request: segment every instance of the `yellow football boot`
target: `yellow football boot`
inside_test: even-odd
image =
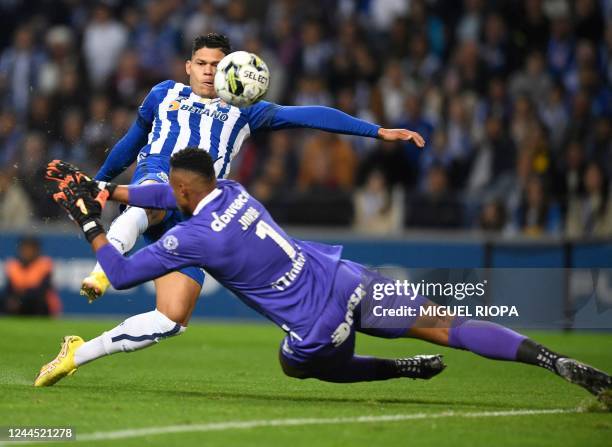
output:
[[[89,276],[83,279],[80,291],[80,295],[87,297],[90,303],[102,296],[106,291],[110,285],[110,283],[106,275],[103,271],[92,271]]]
[[[74,361],[74,354],[77,348],[81,346],[85,341],[79,336],[65,336],[61,345],[61,349],[56,358],[42,367],[34,382],[35,387],[51,386],[64,377],[72,374],[76,371],[77,367]]]

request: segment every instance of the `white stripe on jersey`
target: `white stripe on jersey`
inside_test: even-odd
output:
[[[238,134],[235,140],[230,157],[230,160],[226,169],[224,176],[226,179],[229,174],[231,167],[231,163],[236,154],[239,152],[243,142],[245,138],[247,138],[250,134],[250,127],[247,122],[241,129]]]
[[[161,123],[161,127],[160,134],[157,140],[151,144],[150,154],[159,154],[161,151],[170,131],[171,120],[167,119],[168,108],[171,102],[176,99],[176,98],[185,85],[181,83],[176,83],[174,87],[168,90],[167,94],[158,107],[159,112],[158,116]]]
[[[228,119],[223,123],[223,127],[219,138],[220,138],[218,150],[218,155],[220,164],[215,163],[215,172],[217,176],[219,175],[224,163],[225,156],[228,149],[228,144],[230,136],[232,132],[237,121],[241,115],[240,109],[232,106],[229,111],[228,115]]]
[[[179,106],[179,110],[177,112],[177,121],[179,125],[179,134],[172,150],[172,154],[187,147],[190,137],[191,133],[190,122],[189,123],[191,112],[188,110],[182,110]],[[191,93],[189,97],[190,105],[197,101],[199,97],[195,94]]]
[[[203,115],[200,121],[200,126],[199,130],[200,134],[200,138],[199,147],[207,152],[210,152],[211,144],[211,137],[212,139],[211,130],[214,119],[207,117]],[[214,106],[209,102],[205,104],[206,108]]]

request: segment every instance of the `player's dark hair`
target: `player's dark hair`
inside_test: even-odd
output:
[[[196,147],[188,147],[177,152],[171,157],[170,164],[172,169],[182,169],[197,173],[209,181],[215,178],[214,162],[209,153]]]
[[[206,35],[200,35],[194,38],[192,46],[192,51],[191,55],[195,54],[195,52],[202,48],[218,48],[226,55],[232,52],[231,45],[230,41],[228,37],[222,34],[216,33],[209,33]]]

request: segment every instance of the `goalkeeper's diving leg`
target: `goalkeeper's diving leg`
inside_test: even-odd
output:
[[[603,371],[565,355],[556,352],[511,329],[489,321],[477,320],[460,317],[418,317],[416,324],[411,327],[404,336],[422,339],[438,344],[468,351],[490,359],[511,361],[534,365],[545,369],[576,385],[580,386],[592,394],[601,398],[605,398],[604,394],[612,390],[612,377]],[[435,306],[435,304],[422,298],[424,306]]]

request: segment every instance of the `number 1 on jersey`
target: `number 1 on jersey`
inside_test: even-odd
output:
[[[295,259],[296,251],[289,241],[284,238],[271,226],[263,220],[258,220],[256,227],[256,234],[259,238],[263,240],[268,236],[286,253],[291,260]]]

